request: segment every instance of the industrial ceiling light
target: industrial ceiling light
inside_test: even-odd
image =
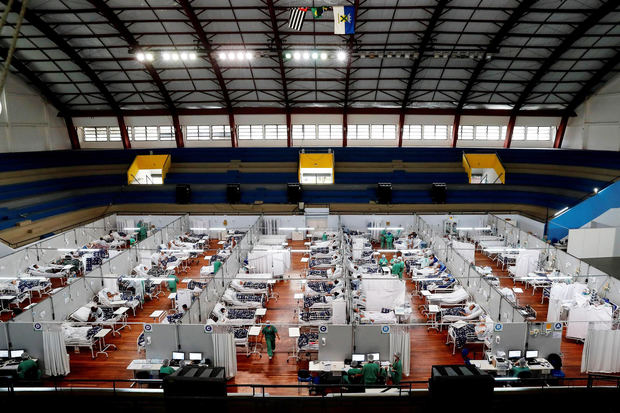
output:
[[[145,54],[141,52],[137,53],[136,57],[138,61],[144,61],[145,59]]]
[[[163,52],[162,55],[162,57],[164,61],[168,61],[171,60],[171,57],[169,52]]]
[[[347,53],[341,50],[342,51],[338,51],[336,55],[338,60],[340,61],[344,61],[347,57]]]
[[[304,60],[308,60],[310,57],[310,56],[309,52],[303,52],[302,56]]]
[[[189,52],[188,56],[189,58],[189,60],[196,60],[197,58],[197,54],[194,52]]]
[[[290,59],[292,58],[292,54],[290,52],[286,52],[284,56],[285,56],[286,59]]]
[[[250,51],[246,51],[245,56],[246,59],[248,60],[252,60],[254,56],[255,55],[251,52]]]
[[[238,60],[243,60],[244,56],[244,53],[242,51],[238,51],[240,52],[237,52],[236,56]]]
[[[320,55],[321,60],[326,60],[328,56],[327,53],[323,52]]]
[[[180,56],[181,60],[188,60],[188,53],[186,52],[181,52]]]
[[[178,61],[179,59],[179,54],[177,52],[173,52],[172,54],[171,52],[171,59],[174,61]]]
[[[154,56],[153,53],[147,52],[146,54],[145,52],[145,57],[147,61],[152,62],[154,60]]]
[[[222,60],[226,60],[227,58],[227,56],[225,52],[220,52],[219,54],[219,58]]]
[[[301,58],[301,53],[297,52],[294,52],[293,55],[294,60],[300,60]]]
[[[235,56],[234,52],[228,52],[227,57],[228,55],[228,59],[233,60],[235,60]]]
[[[318,59],[318,55],[319,56],[317,52],[312,52],[311,56],[313,60],[314,60]]]

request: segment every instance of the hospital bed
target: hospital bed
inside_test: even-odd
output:
[[[70,323],[63,323],[62,328],[63,336],[66,347],[75,347],[73,348],[85,347],[90,349],[92,358],[95,359],[95,347],[98,339],[94,336],[101,330],[101,326],[75,326]]]
[[[104,307],[116,308],[125,307],[130,308],[133,312],[134,316],[137,307],[141,305],[140,301],[137,297],[133,296],[128,296],[127,294],[123,294],[119,292],[113,292],[109,289],[103,288],[96,294],[99,300],[99,304]],[[109,298],[108,293],[114,294]]]
[[[476,320],[481,316],[485,315],[483,308],[477,304],[475,309],[470,314],[462,315],[456,314],[457,310],[462,310],[468,307],[471,303],[467,302],[463,307],[454,307],[442,310],[441,319],[442,323],[451,323],[459,321],[463,321]]]
[[[250,308],[227,308],[222,302],[218,302],[211,313],[217,318],[217,324],[225,324],[238,326],[255,325],[257,317],[256,314],[256,309]],[[222,308],[227,311],[222,312]]]
[[[332,317],[332,310],[330,305],[329,307],[319,308],[309,308],[298,314],[298,319],[300,324],[325,324],[330,322]]]
[[[264,308],[267,298],[267,294],[255,293],[238,292],[231,288],[229,288],[223,293],[222,299],[227,305],[235,307],[256,308]]]
[[[486,347],[487,343],[484,338],[479,338],[476,333],[476,328],[474,324],[469,324],[464,321],[460,321],[448,326],[448,332],[446,341],[446,345],[452,344],[453,350],[452,354],[454,355],[457,348],[462,348],[466,345],[470,345],[481,344]]]
[[[268,294],[269,290],[268,283],[260,281],[247,281],[235,279],[231,281],[230,287],[235,290],[242,293],[247,293]]]
[[[446,293],[439,293],[426,295],[425,297],[428,304],[433,304],[441,306],[453,306],[457,304],[465,302],[468,299],[469,295],[465,289],[459,286],[460,287],[455,288],[454,291]]]
[[[397,324],[398,322],[397,318],[395,314],[394,310],[390,309],[386,312],[382,311],[369,311],[361,310],[356,314],[361,325],[362,324]]]
[[[341,261],[341,257],[336,254],[336,257],[318,258],[311,258],[308,264],[310,269],[327,269],[333,267]]]
[[[99,306],[103,311],[103,319],[95,321],[94,323],[111,328],[113,334],[120,334],[121,329],[127,326],[125,315],[115,314],[114,308]],[[92,305],[87,305],[79,308],[68,316],[69,320],[67,321],[88,322],[91,306]],[[93,302],[88,304],[94,304]],[[120,325],[120,327],[116,326]]]

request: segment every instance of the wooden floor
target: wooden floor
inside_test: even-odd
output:
[[[283,280],[276,284],[275,290],[279,295],[277,301],[273,299],[269,301],[265,320],[269,320],[277,326],[282,340],[278,344],[273,360],[269,360],[264,351],[261,358],[257,354],[247,358],[245,353],[238,353],[238,374],[231,380],[229,384],[261,384],[270,385],[285,384],[289,385],[296,384],[297,369],[309,367],[307,359],[298,363],[287,361],[295,343],[287,336],[288,324],[295,323],[294,310],[297,304],[293,294],[302,291],[299,279],[305,264],[301,263],[302,253],[291,253],[292,268]],[[134,377],[126,368],[133,359],[144,358],[144,354],[138,354],[136,340],[143,327],[139,324],[122,331],[122,335],[107,341],[116,345],[118,350],[109,351],[109,359],[101,355],[93,361],[89,352],[74,353],[70,348],[71,372],[67,378],[74,380],[97,380],[128,379]],[[437,364],[462,364],[460,353],[452,355],[452,348],[446,345],[446,332],[429,331],[424,324],[410,326],[411,346],[411,374],[403,379],[410,381],[425,381],[429,378],[431,366]],[[564,358],[564,371],[568,377],[578,377],[581,359],[582,345],[564,339],[562,347]],[[163,297],[158,300],[147,301],[135,317],[130,317],[131,322],[153,322],[147,317],[153,310],[170,308],[171,304],[167,298]],[[540,290],[533,295],[531,289],[518,296],[520,304],[531,304],[537,310],[539,320],[545,320],[547,303],[541,304]],[[512,280],[486,257],[481,254],[476,254],[477,265],[490,265],[501,278],[501,284],[512,287]],[[412,305],[414,312],[412,323],[423,323],[427,320],[416,309],[421,300],[413,294]],[[267,389],[270,394],[298,394],[297,389]],[[191,266],[187,276],[198,277],[201,264]],[[71,385],[84,386],[110,387],[111,383],[79,383]],[[304,249],[303,241],[289,242],[293,249]],[[478,357],[482,350],[477,346],[470,349]],[[407,290],[412,291],[412,282],[407,282]],[[238,388],[239,392],[248,392],[247,388]],[[414,387],[427,387],[424,383]],[[212,243],[210,248],[215,248],[216,244]]]

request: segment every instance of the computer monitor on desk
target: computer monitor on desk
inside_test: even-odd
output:
[[[9,350],[0,350],[0,358],[9,358]]]
[[[539,357],[539,353],[538,350],[527,350],[526,353],[526,358],[528,361],[532,361]]]
[[[23,348],[22,350],[11,350],[10,353],[10,357],[13,358],[20,358],[24,352]]]
[[[521,358],[522,353],[521,350],[509,350],[508,353],[508,359],[512,361],[515,361]]]
[[[185,353],[181,352],[173,352],[172,355],[172,360],[185,360]]]
[[[189,355],[189,360],[192,361],[198,361],[202,360],[202,353],[194,353],[190,352]]]
[[[353,354],[352,357],[352,361],[363,362],[365,361],[365,355],[363,354]]]
[[[379,361],[380,357],[380,353],[369,353],[367,356],[367,358],[369,362],[374,361]]]

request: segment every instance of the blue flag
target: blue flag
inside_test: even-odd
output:
[[[333,6],[334,24],[334,34],[355,34],[355,6]]]

